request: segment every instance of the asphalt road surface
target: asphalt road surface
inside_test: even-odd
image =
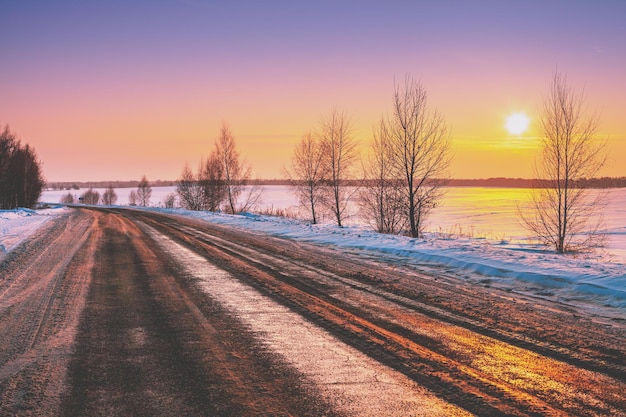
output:
[[[626,415],[626,322],[601,318],[564,306],[489,287],[447,278],[444,270],[425,274],[409,267],[353,253],[347,253],[177,217],[137,210],[80,208],[72,210],[42,228],[0,263],[0,415],[67,416],[260,416],[563,415]]]

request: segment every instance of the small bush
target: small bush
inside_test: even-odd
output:
[[[166,195],[163,202],[165,208],[173,208],[175,207],[176,197],[176,193],[171,193],[167,195]]]
[[[75,202],[75,197],[69,191],[66,195],[62,196],[60,202],[63,204],[74,204]]]

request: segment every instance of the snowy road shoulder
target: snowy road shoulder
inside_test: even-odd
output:
[[[66,213],[66,209],[59,206],[54,208],[39,210],[34,210],[22,208],[14,210],[0,210],[0,259],[7,253],[12,250],[26,239],[41,226],[54,217]]]
[[[175,209],[157,209],[152,210],[191,217],[206,221],[270,235],[340,248],[370,258],[408,265],[422,270],[504,289],[595,311],[603,310],[601,314],[626,320],[626,263],[599,254],[559,255],[538,245],[472,238],[445,238],[434,235],[428,236],[424,239],[414,239],[402,236],[379,234],[360,226],[339,227],[326,224],[313,225],[297,220],[253,214],[231,215]]]

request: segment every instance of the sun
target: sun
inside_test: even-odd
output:
[[[524,113],[513,113],[506,118],[505,126],[508,131],[511,135],[520,135],[525,132],[528,128],[530,120]]]

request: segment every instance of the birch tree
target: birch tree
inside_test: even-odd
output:
[[[197,178],[191,170],[188,164],[185,164],[180,177],[177,182],[177,193],[179,197],[181,206],[186,209],[198,211],[204,209],[204,197],[202,188]],[[202,162],[199,169],[202,170]]]
[[[144,174],[141,180],[138,185],[136,194],[138,203],[139,205],[144,207],[149,205],[152,191],[151,187],[145,175]]]
[[[224,122],[216,142],[215,153],[216,160],[220,162],[223,172],[226,206],[226,210],[231,213],[236,213],[249,210],[259,202],[262,194],[262,188],[257,185],[250,186],[241,203],[239,199],[249,183],[251,176],[251,168],[241,157],[236,145],[235,139],[229,127]]]
[[[549,94],[544,100],[540,116],[540,152],[534,171],[539,185],[532,192],[530,210],[522,212],[522,220],[527,229],[543,242],[554,247],[557,252],[561,253],[586,247],[597,243],[602,238],[601,227],[601,216],[596,215],[603,204],[603,193],[598,192],[594,197],[581,184],[581,180],[594,177],[604,165],[606,160],[605,141],[595,138],[600,120],[595,116],[586,114],[585,98],[583,93],[577,93],[567,82],[566,76],[555,71],[551,82]]]
[[[311,213],[311,220],[313,224],[318,223],[319,215],[319,208],[322,198],[322,193],[324,181],[323,160],[323,150],[321,144],[310,131],[304,135],[296,146],[292,157],[291,166],[291,170],[287,171],[287,175],[291,181],[292,185],[292,189],[298,199],[300,206],[306,209]]]
[[[202,163],[198,175],[201,188],[201,192],[203,199],[204,208],[213,212],[218,211],[226,198],[227,191],[225,177],[224,173],[225,171],[220,159],[217,148],[214,149],[206,160]]]
[[[345,113],[334,110],[327,118],[322,121],[318,135],[323,155],[323,163],[325,182],[325,194],[323,202],[335,218],[337,225],[341,227],[346,214],[348,203],[354,191],[346,186],[347,180],[351,179],[353,165],[356,161],[358,156],[350,119]]]
[[[392,152],[388,126],[384,118],[374,127],[369,156],[364,165],[364,182],[360,191],[358,201],[362,217],[373,226],[376,231],[380,233],[396,234],[402,231],[406,223],[406,219],[402,211],[402,193],[401,182],[395,173],[394,156]]]
[[[410,236],[415,237],[421,236],[427,215],[438,203],[443,194],[442,187],[451,161],[450,148],[450,138],[444,118],[438,111],[430,109],[427,102],[427,92],[420,82],[416,82],[412,77],[406,76],[403,86],[396,82],[393,97],[393,112],[387,123],[395,168],[394,173],[403,184],[403,206],[407,220]]]
[[[131,190],[129,194],[128,200],[128,204],[131,206],[136,206],[138,198],[136,190]]]

